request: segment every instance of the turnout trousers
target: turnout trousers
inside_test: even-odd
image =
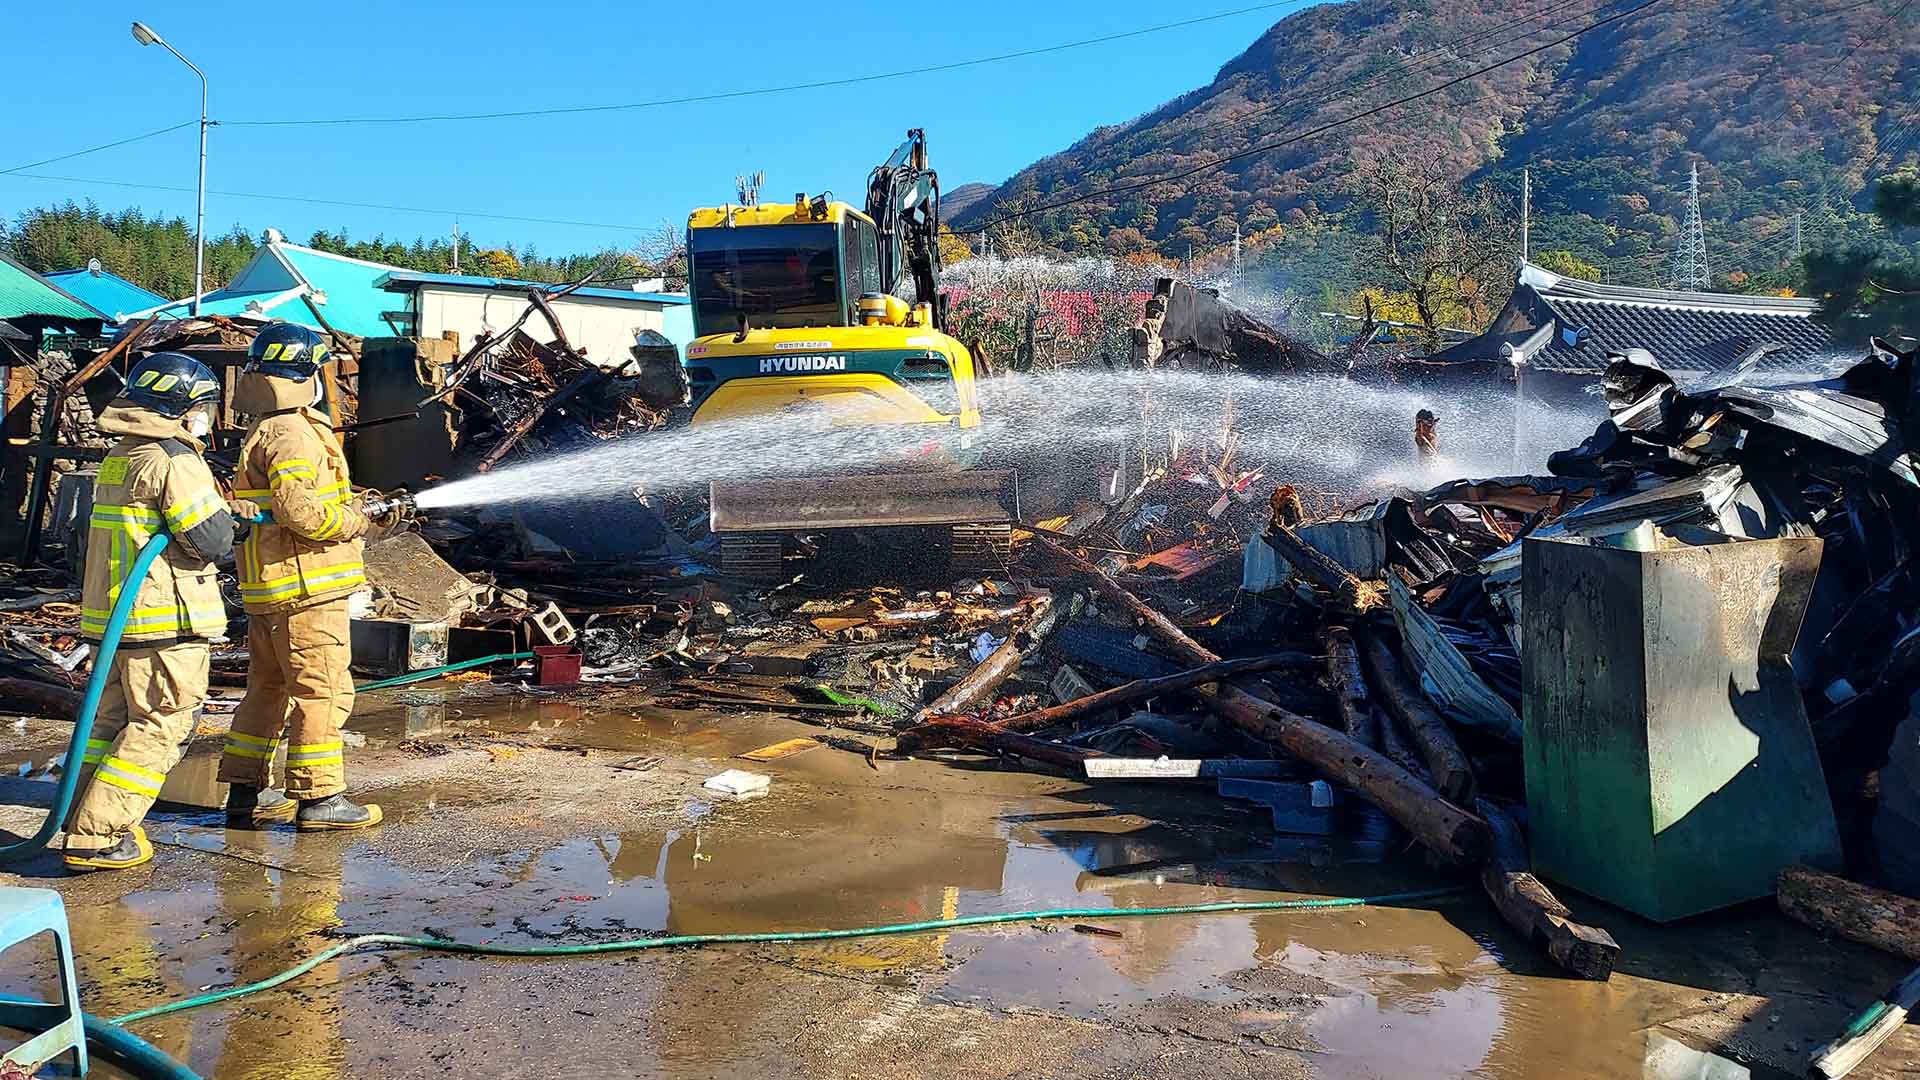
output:
[[[350,657],[348,599],[344,597],[284,612],[249,614],[249,666],[246,690],[225,745],[218,776],[222,782],[268,788],[275,752],[286,744],[286,794],[302,800],[320,799],[345,791],[342,726],[353,710],[354,690],[349,671]]]
[[[67,822],[66,851],[89,852],[110,848],[149,811],[192,732],[195,714],[206,698],[209,678],[209,646],[202,640],[154,646],[120,648],[114,656],[81,763],[80,800]]]

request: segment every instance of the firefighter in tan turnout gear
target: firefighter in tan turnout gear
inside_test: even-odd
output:
[[[365,583],[361,538],[370,527],[350,492],[346,459],[326,414],[318,409],[323,393],[319,370],[331,358],[320,334],[297,324],[278,322],[264,327],[255,337],[235,395],[234,408],[252,418],[235,473],[235,497],[258,504],[268,517],[252,529],[236,555],[242,600],[248,615],[249,680],[222,755],[218,779],[231,784],[227,808],[230,821],[259,820],[265,807],[279,798],[268,785],[275,753],[283,744],[286,752],[286,794],[298,800],[295,824],[302,830],[363,828],[382,820],[377,805],[357,805],[346,798],[342,726],[353,710],[347,596]]]
[[[217,488],[201,453],[221,387],[212,370],[178,353],[156,353],[130,371],[127,390],[98,417],[99,430],[118,439],[102,461],[95,485],[84,567],[82,625],[84,636],[99,641],[123,588],[139,589],[100,699],[92,735],[81,755],[80,801],[67,822],[63,853],[65,865],[72,870],[123,869],[150,861],[153,852],[141,825],[189,736],[209,685],[209,638],[224,638],[228,621],[213,561],[232,550],[235,528],[228,502]],[[154,535],[163,531],[171,540],[140,583],[126,581],[136,555]]]

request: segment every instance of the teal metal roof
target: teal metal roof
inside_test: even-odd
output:
[[[52,272],[44,275],[46,280],[103,314],[111,321],[118,321],[121,317],[166,303],[167,298],[143,288],[109,271],[88,268]]]
[[[296,289],[310,287],[328,323],[338,331],[363,337],[392,335],[395,331],[379,314],[392,306],[393,297],[374,284],[399,268],[336,255],[278,241],[267,244],[227,287],[204,295],[201,304],[202,314],[279,319],[321,329],[319,322]],[[154,311],[163,317],[190,318],[191,298],[168,303]]]
[[[102,314],[34,272],[9,258],[0,255],[0,319],[40,316],[79,321],[96,321],[104,319]]]
[[[392,296],[376,284],[390,273],[404,272],[397,267],[338,256],[303,247],[281,244],[278,248],[304,279],[324,294],[325,302],[320,307],[328,322],[341,331],[363,337],[392,335],[396,332],[381,316],[381,312],[395,307]],[[304,304],[300,304],[303,314],[309,315]]]

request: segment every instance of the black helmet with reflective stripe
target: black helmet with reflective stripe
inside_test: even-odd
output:
[[[295,381],[303,381],[313,376],[321,365],[331,361],[332,357],[322,335],[313,329],[292,322],[278,321],[264,326],[256,335],[249,348],[246,370]]]
[[[197,405],[217,403],[221,395],[221,384],[213,372],[198,360],[176,352],[163,352],[150,355],[131,370],[123,396],[139,406],[177,420]]]

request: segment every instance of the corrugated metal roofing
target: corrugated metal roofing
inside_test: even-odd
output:
[[[1514,344],[1522,355],[1516,359],[1533,369],[1575,375],[1601,375],[1609,354],[1632,348],[1647,349],[1666,370],[1714,375],[1728,370],[1753,347],[1770,342],[1784,347],[1755,366],[1758,374],[1802,372],[1831,365],[1830,329],[1813,318],[1817,302],[1790,298],[1654,290],[1605,285],[1562,277],[1524,263],[1508,306],[1493,323],[1504,332],[1491,332],[1433,355],[1435,361],[1502,359],[1501,344]],[[1587,339],[1577,346],[1570,342],[1573,330],[1586,329]],[[1552,330],[1537,343],[1532,340],[1540,329]]]
[[[426,284],[458,288],[523,290],[530,287],[558,288],[551,283],[475,275],[463,275],[405,270],[396,270],[381,281],[381,286],[391,291],[406,291],[415,285]],[[589,286],[570,291],[570,295],[662,305],[685,305],[691,302],[686,294],[658,293]]]
[[[58,287],[115,321],[133,313],[147,310],[167,302],[167,298],[137,285],[109,271],[80,268],[49,273],[43,276]]]
[[[0,320],[31,316],[42,316],[80,321],[99,321],[103,315],[26,267],[4,256],[0,256]]]

